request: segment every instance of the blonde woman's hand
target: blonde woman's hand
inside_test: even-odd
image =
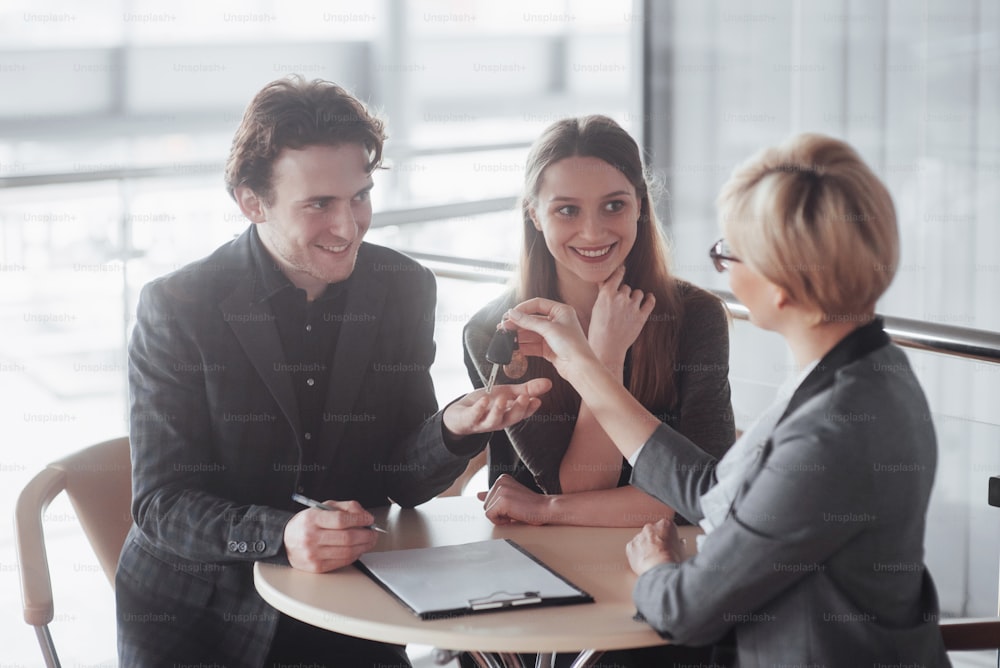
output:
[[[509,311],[502,325],[506,329],[517,329],[519,350],[526,355],[541,357],[552,363],[558,373],[572,383],[571,376],[574,370],[582,368],[589,364],[603,364],[597,359],[586,338],[575,310],[567,304],[542,298],[534,298],[519,304]]]
[[[620,370],[624,363],[627,350],[634,343],[647,321],[655,305],[655,296],[624,284],[625,268],[623,264],[611,274],[608,279],[601,284],[591,316],[587,338],[593,351],[604,364],[613,370]]]
[[[684,546],[678,534],[676,526],[672,521],[662,519],[654,523],[646,524],[641,532],[634,537],[626,546],[626,553],[631,568],[637,575],[641,575],[653,567],[665,563],[679,563],[684,560]]]

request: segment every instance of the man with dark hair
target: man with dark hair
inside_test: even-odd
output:
[[[252,581],[252,563],[265,560],[319,573],[346,566],[376,544],[369,508],[387,504],[416,505],[444,490],[486,444],[487,434],[531,416],[549,385],[544,379],[472,392],[438,411],[429,369],[435,354],[433,330],[436,287],[432,273],[400,253],[362,242],[371,221],[372,172],[381,162],[384,128],[355,98],[330,82],[289,79],[269,83],[252,101],[235,136],[226,169],[227,187],[251,225],[243,234],[205,258],[148,284],[141,293],[129,354],[134,525],[123,548],[116,580],[120,659],[122,666],[271,666],[301,663],[335,666],[409,665],[403,648],[332,634],[281,615],[259,598]],[[296,508],[293,492],[325,501],[333,510]]]

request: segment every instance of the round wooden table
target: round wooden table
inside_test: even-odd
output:
[[[637,533],[637,529],[513,525],[495,526],[485,517],[481,502],[469,497],[436,498],[414,509],[386,508],[375,510],[376,522],[390,531],[380,535],[375,551],[450,545],[499,538],[510,538],[569,581],[593,596],[595,603],[477,613],[472,615],[423,621],[353,565],[329,573],[313,574],[279,565],[256,563],[254,574],[257,591],[270,605],[287,615],[337,633],[396,644],[420,643],[444,649],[507,655],[513,653],[583,652],[580,665],[588,665],[585,656],[596,659],[601,651],[666,644],[646,623],[634,620],[635,611],[631,595],[636,579],[627,562],[624,545]],[[694,546],[695,527],[679,528],[688,546]]]

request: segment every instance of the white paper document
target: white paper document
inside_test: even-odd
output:
[[[487,611],[517,609],[523,607],[592,602],[592,597],[552,570],[511,540],[495,539],[458,545],[367,553],[356,562],[359,567],[422,619],[429,619]]]

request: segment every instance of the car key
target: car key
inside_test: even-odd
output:
[[[498,371],[501,365],[510,364],[514,351],[517,347],[517,335],[514,330],[498,329],[493,336],[489,345],[485,356],[487,361],[493,364],[492,370],[486,385],[486,390],[488,394],[494,385]]]

